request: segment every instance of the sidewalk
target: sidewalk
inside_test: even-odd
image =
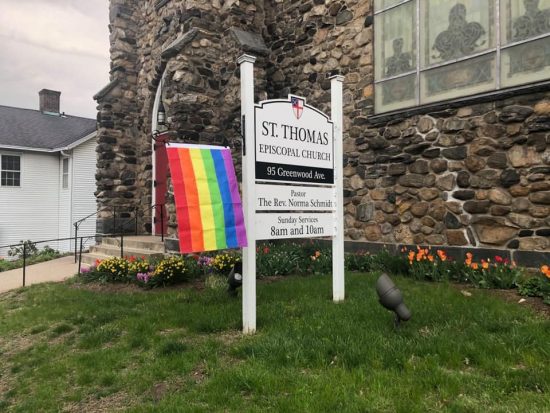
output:
[[[62,281],[75,275],[78,271],[78,264],[74,264],[74,255],[64,257],[32,265],[26,267],[26,286],[38,283],[56,281]],[[22,280],[23,268],[0,272],[0,293],[8,291],[22,286]]]

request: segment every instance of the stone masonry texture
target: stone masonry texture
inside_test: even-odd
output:
[[[389,115],[374,115],[372,0],[269,0],[110,0],[111,83],[97,95],[99,132],[96,202],[101,210],[99,231],[108,231],[110,208],[116,207],[130,218],[136,209],[152,204],[152,181],[151,116],[155,94],[163,73],[163,98],[170,128],[176,134],[173,140],[184,142],[226,144],[233,148],[236,166],[240,171],[240,82],[237,58],[244,53],[256,55],[255,76],[256,100],[284,98],[290,93],[304,96],[309,103],[330,114],[330,75],[344,74],[344,160],[345,231],[347,240],[395,244],[412,244],[491,248],[550,252],[550,93],[548,85],[464,103],[440,104],[431,109],[419,108]],[[174,200],[169,197],[170,235],[176,232]],[[149,212],[138,212],[142,223],[150,222]],[[139,229],[150,231],[150,223]],[[253,42],[242,42],[249,35]]]

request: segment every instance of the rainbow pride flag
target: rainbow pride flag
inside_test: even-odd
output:
[[[167,152],[175,198],[180,248],[182,253],[245,247],[247,242],[242,205],[230,149],[223,147],[201,145],[167,144]]]

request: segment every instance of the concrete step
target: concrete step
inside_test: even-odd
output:
[[[89,267],[94,266],[96,262],[96,260],[100,260],[101,261],[111,257],[101,254],[87,253],[83,253],[82,256],[82,266],[86,266]]]
[[[124,247],[125,251],[127,248],[132,249],[149,250],[164,253],[166,250],[163,242],[162,242],[160,237],[150,236],[124,236]],[[115,246],[120,248],[120,244],[121,240],[120,237],[103,237],[102,240],[102,244],[105,245]]]
[[[148,249],[131,248],[124,243],[123,255],[126,257],[134,256],[135,258],[142,257],[148,258],[155,257],[162,257],[164,252],[155,251]],[[101,245],[90,246],[90,253],[108,256],[120,257],[120,246],[109,245],[99,244]]]
[[[82,265],[91,266],[95,265],[96,261],[98,260],[102,261],[113,257],[117,257],[120,255],[108,255],[96,252],[92,252],[88,253],[82,253]],[[146,257],[147,260],[150,260],[152,258],[161,258],[164,256],[161,254],[153,254]],[[138,256],[141,257],[141,255]]]

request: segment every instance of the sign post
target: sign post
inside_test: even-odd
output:
[[[253,73],[255,57],[243,54],[238,60],[241,74],[241,124],[244,135],[242,184],[244,213],[249,246],[243,249],[243,333],[248,334],[255,333],[256,326],[256,240],[299,238],[332,238],[333,278],[333,302],[339,302],[345,299],[343,209],[343,146],[342,139],[343,121],[342,100],[343,76],[331,77],[331,119],[317,108],[307,105],[304,97],[290,95],[287,99],[275,99],[254,103],[254,86]]]
[[[335,162],[334,167],[336,199],[336,211],[334,215],[335,233],[333,240],[333,301],[337,302],[344,300],[345,296],[344,265],[344,258],[343,197],[343,111],[342,91],[344,76],[337,75],[331,78],[331,114],[334,125],[334,136],[335,140],[334,151]]]
[[[252,335],[256,330],[256,238],[254,233],[255,221],[255,158],[253,142],[254,130],[254,67],[255,57],[248,55],[243,55],[237,60],[240,66],[241,80],[241,128],[244,135],[242,145],[243,150],[242,175],[243,207],[248,240],[248,246],[244,248],[242,256],[243,264],[242,302],[243,324],[243,333]]]

